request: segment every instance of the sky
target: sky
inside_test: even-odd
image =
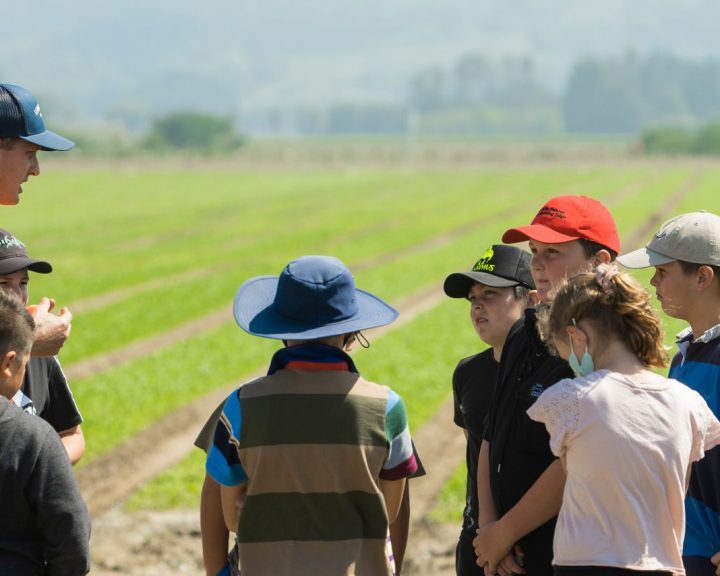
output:
[[[206,0],[127,0],[111,2],[92,0],[37,0],[30,5],[19,3],[5,7],[0,28],[3,40],[0,52],[0,79],[26,86],[66,124],[88,124],[116,117],[144,119],[184,108],[234,115],[263,108],[322,105],[335,102],[398,102],[405,98],[410,77],[429,66],[451,67],[464,54],[474,53],[497,59],[509,56],[531,56],[543,84],[559,94],[573,63],[579,58],[618,55],[630,50],[645,54],[661,50],[697,60],[720,56],[720,37],[715,30],[720,19],[720,4],[714,0],[391,0]]]

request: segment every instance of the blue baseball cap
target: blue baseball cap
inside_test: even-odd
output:
[[[352,274],[339,259],[327,256],[303,256],[288,263],[279,276],[259,276],[246,281],[239,289],[234,300],[234,317],[239,326],[248,333],[262,337],[285,340],[309,340],[350,333],[391,323],[398,317],[398,311],[373,294],[356,288]]]
[[[53,151],[57,150],[62,151],[72,149],[75,143],[47,129],[37,100],[31,93],[19,86],[11,84],[0,83],[0,138],[20,138],[37,145],[44,150]]]

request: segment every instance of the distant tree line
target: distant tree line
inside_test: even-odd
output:
[[[87,156],[108,157],[131,157],[149,153],[158,155],[175,154],[210,156],[229,154],[239,149],[245,142],[245,138],[237,132],[233,117],[193,111],[177,111],[154,119],[149,129],[138,135],[131,135],[124,131],[110,128],[99,132],[70,132],[79,152]]]
[[[443,108],[488,104],[503,106],[531,106],[552,101],[552,97],[537,79],[534,63],[529,57],[517,58],[506,58],[495,62],[480,54],[469,54],[460,58],[452,68],[432,67],[418,72],[410,79],[408,100],[411,106],[423,112],[429,112]]]
[[[595,133],[636,133],[652,126],[665,125],[689,128],[698,126],[720,118],[720,62],[713,59],[699,62],[685,60],[669,54],[656,54],[642,58],[631,52],[620,58],[584,59],[573,67],[562,100],[562,108],[566,131],[572,132]]]
[[[152,127],[143,144],[147,150],[158,152],[167,151],[189,151],[198,153],[215,154],[232,151],[242,146],[243,140],[235,131],[233,119],[229,117],[222,117],[207,113],[189,111],[172,113],[156,119],[153,123]]]
[[[293,132],[301,134],[398,134],[416,131],[422,133],[484,134],[495,133],[544,134],[576,133],[595,134],[636,134],[653,126],[674,126],[687,129],[696,128],[720,118],[720,60],[693,61],[662,53],[643,56],[627,51],[623,56],[600,58],[585,58],[574,64],[562,93],[554,93],[543,83],[537,66],[530,57],[513,57],[493,59],[481,54],[466,54],[449,66],[432,66],[418,71],[408,79],[405,102],[381,104],[344,103],[316,109],[273,110],[258,120],[268,132]]]
[[[479,55],[466,55],[451,70],[435,67],[426,69],[413,76],[409,84],[409,104],[423,114],[440,118],[454,115],[461,117],[473,128],[496,128],[490,131],[523,132],[619,133],[634,134],[652,126],[663,125],[695,127],[720,118],[720,60],[690,61],[668,54],[657,54],[641,57],[631,51],[621,57],[587,58],[579,61],[573,66],[562,96],[552,95],[538,79],[536,68],[529,58],[510,58],[495,63]],[[493,114],[499,120],[496,126],[480,120]]]
[[[532,59],[528,57],[510,57],[499,60],[492,60],[481,54],[468,54],[460,58],[449,70],[436,66],[421,70],[410,79],[408,89],[408,106],[418,118],[418,130],[425,132],[481,133],[557,133],[563,130],[556,97],[549,92],[539,80],[537,70]]]
[[[270,134],[331,135],[354,134],[383,135],[430,134],[560,134],[564,133],[640,135],[641,148],[648,152],[675,153],[720,153],[720,60],[695,61],[660,53],[643,56],[627,51],[623,56],[582,59],[573,66],[562,94],[554,94],[541,80],[538,68],[530,57],[489,58],[481,54],[466,54],[447,67],[433,66],[418,71],[409,78],[404,101],[377,103],[342,102],[327,106],[274,109],[254,114],[252,125],[256,130]],[[128,154],[140,151],[216,154],[236,151],[244,142],[232,117],[193,111],[179,111],[153,120],[139,145],[135,140],[127,146]],[[120,135],[107,141],[108,149],[121,150]],[[97,143],[88,143],[87,149],[98,148]]]
[[[643,132],[640,138],[640,152],[651,154],[678,155],[720,155],[720,122],[713,122],[694,130],[690,130],[674,127],[664,127],[649,129]]]
[[[276,121],[278,126],[288,123],[299,133],[311,135],[324,134],[336,135],[341,134],[365,134],[386,135],[406,133],[407,125],[407,111],[405,106],[398,104],[367,104],[339,103],[322,110],[307,108],[292,110],[289,114],[289,118],[281,115],[277,116]]]
[[[414,131],[425,133],[494,133],[498,132],[535,133],[557,133],[563,130],[557,99],[538,81],[536,67],[530,58],[507,58],[500,61],[494,61],[482,55],[469,54],[462,57],[449,69],[437,66],[419,71],[409,79],[405,102],[366,104],[347,102],[324,107],[268,110],[262,117],[253,119],[253,123],[271,133],[326,134],[403,134]]]

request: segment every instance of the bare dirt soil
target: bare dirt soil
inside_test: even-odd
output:
[[[152,576],[175,575],[204,576],[201,553],[198,513],[194,511],[149,512],[127,513],[115,508],[95,521],[93,528],[93,568],[91,574],[95,576]],[[454,549],[459,527],[453,524],[439,524],[427,523],[413,529],[402,574],[409,576],[454,576]]]
[[[232,319],[231,311],[225,307],[157,335],[136,341],[126,346],[73,364],[64,369],[70,381],[89,377],[120,364],[146,355],[151,351],[161,350],[191,336],[211,330]],[[218,267],[191,271],[160,279],[155,279],[141,285],[116,290],[107,294],[71,303],[68,307],[77,313],[103,307],[146,290],[150,290],[195,278],[212,271],[222,270]],[[463,225],[410,247],[361,261],[349,263],[349,267],[356,273],[363,270],[389,263],[402,258],[448,244],[479,226],[483,225],[483,219],[479,219]],[[509,209],[492,217],[496,218],[511,214],[513,210]],[[439,289],[432,292],[438,300],[443,297]],[[401,302],[396,305],[410,319],[415,316],[410,316],[401,309],[405,302]],[[419,296],[413,294],[408,303]],[[426,294],[420,296],[425,298]]]
[[[103,484],[98,476],[84,476],[84,493],[94,516],[92,543],[93,567],[92,574],[103,576],[120,574],[134,576],[169,574],[199,575],[204,573],[202,565],[198,511],[177,510],[168,512],[125,512],[117,503],[120,494],[129,494],[131,485],[136,484],[143,473],[138,470],[130,472],[126,483],[109,483],[114,492],[95,489]],[[427,518],[443,485],[464,456],[465,438],[452,422],[452,402],[447,400],[429,422],[414,434],[414,440],[427,472],[426,476],[411,481],[411,527],[404,573],[422,576],[454,574],[454,548],[459,526],[432,523]],[[97,472],[107,473],[111,464],[109,459]]]

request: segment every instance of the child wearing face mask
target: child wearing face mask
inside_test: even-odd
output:
[[[628,275],[602,264],[596,272],[577,274],[560,286],[549,310],[540,321],[541,335],[570,365],[577,378],[562,380],[544,391],[527,412],[531,418],[547,426],[552,452],[560,458],[567,477],[553,543],[555,573],[561,576],[583,576],[603,574],[667,574],[684,572],[681,553],[685,522],[683,499],[688,485],[691,463],[702,458],[706,450],[720,444],[720,424],[699,394],[679,382],[656,374],[651,368],[664,366],[667,360],[660,321],[650,305],[648,292]]]

